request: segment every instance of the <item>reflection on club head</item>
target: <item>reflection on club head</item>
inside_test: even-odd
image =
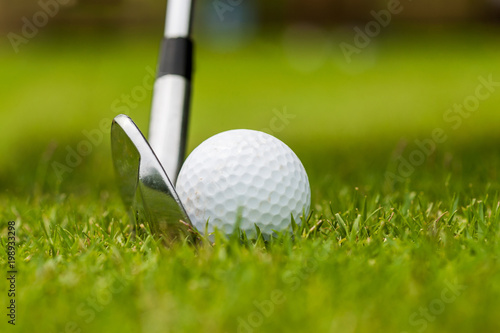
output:
[[[128,116],[120,115],[113,120],[111,131],[111,140],[112,156],[119,189],[125,206],[130,209],[132,222],[137,226],[142,223],[148,224],[152,232],[159,233],[169,240],[191,237],[193,228],[172,184],[148,143],[133,121]]]

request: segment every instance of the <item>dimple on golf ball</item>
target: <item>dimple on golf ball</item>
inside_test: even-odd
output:
[[[208,232],[212,233],[215,227],[225,233],[232,233],[237,224],[250,237],[254,237],[256,233],[256,224],[264,235],[271,235],[274,231],[290,230],[291,215],[298,224],[303,213],[308,214],[311,194],[307,174],[300,160],[290,148],[278,139],[263,132],[239,129],[219,133],[200,144],[188,157],[183,165],[177,180],[176,189],[180,199],[192,223],[200,232],[204,232],[208,220]]]

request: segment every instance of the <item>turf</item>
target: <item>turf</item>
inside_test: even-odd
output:
[[[197,245],[183,241],[167,246],[146,230],[134,239],[114,182],[109,150],[109,133],[98,124],[125,110],[143,129],[147,129],[151,91],[127,107],[116,100],[140,87],[149,76],[147,68],[155,68],[158,35],[86,34],[54,37],[48,31],[30,42],[16,55],[2,44],[2,97],[0,101],[4,126],[0,134],[0,152],[4,158],[0,167],[0,232],[1,236],[0,265],[7,271],[6,239],[9,219],[17,222],[17,331],[28,332],[348,332],[499,332],[500,288],[500,245],[499,151],[500,91],[494,92],[455,129],[443,117],[447,109],[473,95],[479,84],[478,76],[500,78],[498,30],[473,27],[447,29],[436,27],[427,29],[395,29],[377,38],[350,66],[345,64],[336,46],[350,36],[334,31],[305,53],[284,42],[281,32],[263,34],[234,50],[221,52],[200,35],[189,143],[190,150],[210,135],[231,128],[265,129],[289,144],[303,161],[310,178],[312,193],[312,215],[294,228],[293,235],[283,234],[268,242],[216,235],[213,242],[203,238]],[[448,137],[407,174],[397,170],[419,148],[415,140],[427,141],[437,127]],[[55,172],[54,162],[67,166],[68,152],[79,148],[87,133],[97,133],[91,151],[66,172]],[[285,111],[292,115],[280,128],[270,129],[272,119]],[[4,310],[8,303],[6,279],[0,283],[0,304]],[[318,68],[306,68],[312,57],[318,61]],[[11,331],[4,314],[1,331]]]

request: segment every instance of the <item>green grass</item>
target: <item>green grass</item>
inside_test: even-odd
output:
[[[146,231],[134,239],[113,178],[107,134],[73,170],[59,179],[52,168],[53,162],[65,163],[67,147],[75,149],[85,137],[82,131],[98,130],[100,120],[115,116],[112,103],[123,94],[129,94],[148,75],[145,67],[155,68],[158,37],[154,34],[89,36],[83,35],[54,37],[46,30],[24,47],[18,55],[11,54],[7,44],[1,47],[3,93],[0,103],[4,125],[0,134],[0,188],[0,233],[3,246],[6,242],[8,220],[17,221],[17,330],[24,332],[314,332],[499,332],[500,288],[500,188],[499,121],[500,91],[493,93],[456,131],[442,118],[446,110],[475,92],[479,76],[500,78],[498,31],[469,27],[462,29],[408,29],[385,34],[374,41],[377,47],[365,51],[376,56],[373,64],[356,74],[351,71],[366,63],[342,64],[336,47],[322,58],[325,63],[315,71],[304,73],[291,63],[278,32],[263,36],[230,53],[217,52],[200,34],[189,143],[190,149],[217,132],[233,128],[268,129],[275,110],[285,109],[295,117],[275,134],[295,150],[308,171],[312,192],[313,216],[294,230],[294,237],[284,234],[268,242],[216,236],[214,243],[204,240],[196,245],[180,242],[167,247]],[[402,182],[389,181],[385,175],[398,169],[398,155],[407,159],[417,147],[414,141],[428,139],[435,128],[442,128],[449,138]],[[148,126],[150,92],[127,111],[143,130]],[[8,306],[6,279],[0,283],[0,307]],[[347,36],[333,34],[323,42],[335,46]],[[7,271],[5,246],[0,248],[0,265]],[[0,331],[11,331],[4,317]],[[324,47],[320,45],[310,53],[316,56]]]

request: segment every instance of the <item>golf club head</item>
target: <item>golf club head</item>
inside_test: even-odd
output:
[[[193,236],[193,228],[182,204],[179,199],[175,189],[153,151],[144,137],[131,118],[125,115],[119,115],[112,121],[111,132],[111,140],[112,156],[116,175],[121,196],[126,207],[130,208],[131,220],[136,226],[142,223],[148,223],[152,231],[160,234],[170,241],[176,239],[189,237]]]

